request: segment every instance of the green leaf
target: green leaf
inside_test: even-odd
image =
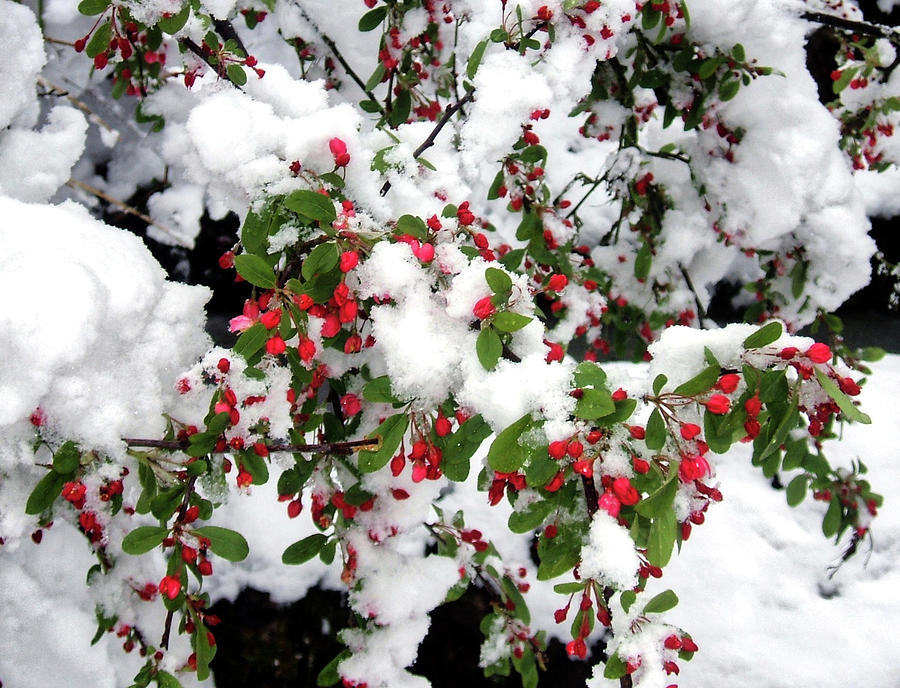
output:
[[[424,221],[420,218],[416,216],[406,214],[399,217],[397,221],[395,233],[400,234],[407,234],[421,240],[425,240],[428,234],[428,230]]]
[[[195,528],[193,532],[197,535],[207,538],[210,542],[210,547],[215,554],[229,561],[236,562],[245,560],[249,553],[249,546],[246,540],[240,533],[226,528],[215,526],[204,526],[199,528]]]
[[[276,279],[275,274],[271,266],[262,258],[256,255],[250,254],[242,254],[234,257],[234,263],[238,273],[249,283],[264,289],[273,289],[276,285]]]
[[[242,65],[233,63],[227,65],[226,70],[226,75],[231,82],[238,86],[242,86],[246,84],[247,78],[246,73]]]
[[[249,361],[254,355],[264,347],[268,337],[268,332],[264,325],[260,323],[256,323],[241,334],[238,338],[233,347],[233,351]]]
[[[497,364],[502,354],[502,342],[497,332],[489,326],[482,329],[479,334],[476,341],[476,351],[479,361],[486,370],[492,370]]]
[[[666,428],[664,420],[658,408],[654,408],[646,426],[646,431],[645,442],[648,449],[655,451],[660,449],[664,446],[666,437]]]
[[[266,255],[267,246],[268,226],[272,219],[272,213],[266,209],[262,214],[258,214],[252,211],[248,212],[241,231],[241,241],[244,248],[248,253],[256,254],[262,256]]]
[[[310,560],[319,554],[327,542],[327,537],[320,533],[316,533],[294,543],[285,549],[282,555],[282,562],[287,565],[298,565]]]
[[[542,525],[547,516],[553,512],[557,507],[554,503],[548,500],[543,500],[530,503],[523,511],[516,511],[511,514],[508,520],[508,526],[511,531],[515,533],[525,533],[533,530]]]
[[[692,397],[707,391],[715,385],[721,373],[721,369],[717,366],[708,366],[696,376],[676,387],[674,391],[674,394]]]
[[[761,348],[775,342],[782,334],[783,328],[780,322],[772,321],[763,326],[744,340],[743,345],[745,349]]]
[[[100,14],[106,10],[110,3],[109,0],[82,0],[77,7],[80,14],[88,16],[92,16]]]
[[[644,607],[644,614],[655,613],[663,613],[675,607],[678,603],[677,595],[671,590],[665,590],[652,598]]]
[[[124,552],[133,555],[138,555],[146,553],[160,545],[168,535],[170,531],[169,527],[153,526],[139,526],[127,534],[122,541],[122,548]]]
[[[362,16],[358,23],[358,30],[361,32],[365,32],[372,31],[380,25],[386,16],[388,8],[388,5],[381,5],[369,11]]]
[[[833,82],[832,87],[833,92],[836,96],[847,87],[858,71],[858,67],[848,67],[841,70],[839,79]]]
[[[864,424],[871,424],[871,418],[866,414],[859,410],[853,403],[839,388],[820,368],[816,367],[815,374],[824,391],[833,399],[847,419]]]
[[[462,482],[468,477],[470,466],[469,461],[481,445],[492,433],[490,426],[484,421],[479,414],[470,418],[464,423],[452,434],[445,439],[443,445],[443,459],[441,463],[441,468],[445,476],[451,481]]]
[[[745,54],[745,50],[742,44],[738,43],[733,46],[732,51],[732,56],[736,62],[740,63],[744,62],[746,58]]]
[[[344,649],[321,670],[318,675],[315,684],[321,688],[325,688],[335,684],[342,679],[338,672],[337,668],[340,663],[351,656],[349,649]]]
[[[37,515],[49,508],[60,494],[63,485],[66,481],[63,476],[54,471],[50,471],[39,481],[28,497],[26,504],[25,513],[29,515]]]
[[[659,518],[667,511],[671,511],[678,488],[677,474],[678,470],[670,469],[669,474],[665,482],[650,495],[638,502],[635,508],[637,513],[648,518]]]
[[[580,547],[573,543],[562,539],[561,535],[551,540],[541,537],[539,548],[543,548],[537,574],[537,580],[549,580],[572,570],[580,562]]]
[[[324,224],[329,224],[335,220],[337,216],[333,202],[329,196],[308,190],[298,190],[293,192],[285,198],[285,206],[289,209],[312,220],[316,220]]]
[[[676,540],[678,528],[674,510],[670,508],[663,511],[661,515],[652,521],[650,528],[647,551],[647,557],[650,564],[656,566],[663,567],[669,562]]]
[[[374,71],[365,84],[365,90],[370,91],[378,85],[384,78],[386,71],[383,63],[379,61]]]
[[[259,456],[252,449],[242,452],[240,461],[243,466],[252,476],[252,484],[257,485],[263,485],[268,481],[269,475],[268,467],[264,458]]]
[[[806,495],[808,484],[808,476],[805,474],[800,474],[793,478],[788,485],[786,489],[786,497],[788,505],[793,507],[799,505],[804,499]]]
[[[524,215],[517,228],[516,233],[516,238],[520,240],[525,241],[532,239],[541,235],[543,230],[543,224],[541,219],[536,213],[530,212]]]
[[[609,391],[604,388],[587,388],[582,390],[582,397],[576,401],[575,415],[580,418],[586,420],[592,420],[608,416],[616,411],[616,406]]]
[[[495,294],[502,295],[509,293],[512,287],[512,281],[509,275],[505,271],[492,267],[488,267],[485,272],[485,278],[488,285]]]
[[[715,73],[722,59],[713,57],[714,58],[707,58],[701,62],[697,73],[701,80],[705,80]]]
[[[307,280],[311,280],[318,274],[323,274],[332,270],[338,263],[340,259],[336,243],[328,242],[316,245],[302,264],[301,275]]]
[[[531,322],[534,318],[509,311],[500,311],[495,314],[491,321],[494,327],[502,332],[510,333],[521,329]]]
[[[644,243],[641,247],[636,255],[634,267],[634,275],[639,280],[645,280],[649,274],[652,263],[653,254],[651,249],[648,244]]]
[[[616,653],[609,657],[604,668],[603,678],[614,679],[619,679],[627,675],[627,667],[625,663]]]
[[[169,35],[173,35],[182,29],[185,25],[190,15],[190,3],[186,2],[183,7],[179,12],[168,17],[163,17],[156,23],[161,31]]]
[[[172,487],[161,491],[150,501],[150,510],[154,517],[161,521],[167,521],[175,512],[182,500],[184,489],[184,485],[176,485]]]
[[[624,400],[615,402],[615,410],[612,414],[603,417],[598,424],[605,426],[613,425],[627,420],[633,415],[638,402],[634,399],[626,399]]]
[[[176,677],[168,672],[160,670],[157,673],[155,678],[158,688],[182,688],[181,684]]]
[[[88,57],[93,58],[99,54],[108,50],[112,35],[110,24],[108,21],[100,25],[95,31],[91,39],[88,43],[85,49],[85,53]]]
[[[194,640],[194,646],[197,663],[197,680],[204,681],[210,676],[209,664],[214,656],[216,651],[215,647],[210,645],[209,641],[208,630],[201,620],[198,613],[191,611],[195,626],[195,630],[192,636]]]
[[[829,504],[829,506],[823,519],[822,530],[825,537],[830,537],[838,533],[842,519],[842,510],[838,497],[833,497]]]
[[[735,97],[740,89],[740,82],[736,79],[725,79],[720,83],[718,91],[719,99],[723,102],[729,101]]]
[[[409,90],[402,90],[393,101],[392,107],[388,121],[392,127],[396,127],[406,122],[409,116],[412,102]]]
[[[632,590],[624,590],[620,595],[620,601],[624,611],[627,613],[632,605],[636,600],[636,593]]]
[[[882,347],[864,347],[860,353],[860,358],[865,361],[870,362],[876,362],[882,359],[886,355],[886,351]]]
[[[71,441],[67,441],[56,452],[53,457],[52,467],[53,471],[61,475],[67,476],[74,472],[80,465],[81,455],[75,443]]]
[[[598,364],[588,361],[584,361],[578,365],[575,369],[573,377],[575,385],[580,388],[590,387],[599,388],[605,388],[607,376],[604,370]]]
[[[359,467],[365,474],[378,470],[388,463],[398,448],[409,423],[409,417],[403,412],[389,417],[374,430],[368,437],[382,437],[382,446],[376,451],[359,451]]]
[[[504,473],[515,472],[521,467],[525,457],[525,450],[517,443],[520,437],[533,423],[530,413],[523,416],[499,433],[494,440],[489,450],[487,458],[490,466],[496,471]]]
[[[486,38],[478,43],[468,59],[466,71],[467,76],[470,80],[474,78],[478,68],[482,60],[488,41]]]
[[[566,595],[570,595],[575,593],[582,592],[585,588],[585,584],[577,582],[570,582],[564,583],[555,584],[553,589],[557,594]]]
[[[659,395],[660,391],[665,385],[668,380],[664,374],[658,374],[654,380],[652,387],[654,395]]]
[[[397,400],[392,393],[390,379],[387,375],[375,378],[367,383],[363,389],[363,396],[365,400],[375,403],[395,403]]]

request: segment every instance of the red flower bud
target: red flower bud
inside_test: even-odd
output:
[[[358,253],[355,251],[346,251],[341,254],[339,267],[341,271],[345,273],[356,267],[359,261]]]
[[[804,353],[808,358],[815,363],[821,364],[829,362],[832,357],[832,353],[827,344],[816,342]]]
[[[740,381],[740,376],[733,373],[722,375],[714,387],[719,390],[727,394],[734,392]]]
[[[720,416],[728,413],[730,409],[730,399],[722,394],[713,394],[705,405],[710,412]]]
[[[473,313],[478,319],[483,320],[493,315],[497,311],[493,304],[489,295],[476,302],[473,308]]]

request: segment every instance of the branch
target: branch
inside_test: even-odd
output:
[[[228,20],[217,19],[213,18],[213,25],[220,36],[226,40],[232,40],[238,45],[239,49],[243,52],[245,57],[249,56],[249,53],[246,48],[231,22]]]
[[[324,453],[347,454],[354,451],[367,450],[371,451],[376,449],[381,440],[377,438],[368,438],[366,439],[342,442],[309,444],[272,444],[267,446],[270,452],[313,453]],[[153,448],[177,451],[186,450],[190,444],[188,440],[161,440],[137,438],[122,438],[129,448]],[[224,450],[220,452],[213,451],[208,453],[215,454],[228,453]]]
[[[192,52],[205,62],[219,77],[225,79],[237,89],[243,91],[241,87],[229,78],[226,70],[219,65],[213,63],[208,54],[190,38],[183,38],[178,41],[180,45],[186,48]]]
[[[295,3],[295,6],[303,17],[326,45],[350,77],[359,87],[371,101],[376,103],[382,116],[386,118],[388,113],[384,109],[378,102],[374,94],[370,90],[366,88],[366,84],[358,75],[345,59],[334,41],[318,27],[318,26],[300,5],[299,3]]]
[[[678,266],[685,281],[688,287],[693,294],[698,314],[698,322],[702,324],[703,320],[707,319],[707,313],[694,286],[691,278],[687,270],[682,263],[678,262]]]
[[[127,214],[135,216],[149,225],[153,225],[176,240],[176,235],[169,229],[161,225],[149,216],[141,212],[135,208],[117,199],[110,196],[99,189],[74,179],[70,179],[65,183],[72,188],[76,188],[91,194],[117,207]]]
[[[820,12],[804,12],[799,16],[803,19],[816,23],[865,35],[887,38],[897,39],[897,35],[895,31],[891,29],[866,22],[855,21]]]
[[[465,104],[474,100],[474,89],[466,94],[463,98],[453,105],[449,105],[445,110],[443,115],[429,135],[425,140],[413,153],[413,157],[417,158],[426,150],[434,144],[437,136],[441,130],[455,113],[461,109]],[[391,183],[388,179],[382,187],[380,191],[380,196],[385,196],[391,188]]]

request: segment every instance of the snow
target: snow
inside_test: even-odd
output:
[[[583,546],[579,571],[583,578],[597,579],[602,586],[611,585],[619,589],[633,588],[638,582],[637,572],[640,566],[640,561],[632,540],[626,529],[619,525],[615,519],[601,509],[592,518],[589,534],[589,543]]]

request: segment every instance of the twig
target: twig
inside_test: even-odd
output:
[[[377,105],[382,116],[387,117],[387,113],[370,90],[366,88],[366,84],[349,64],[344,57],[333,40],[318,27],[318,26],[300,5],[298,1],[295,6],[303,17],[326,45],[350,77],[359,87],[364,92],[368,99]]]
[[[310,444],[273,444],[268,446],[269,452],[314,453],[338,453],[345,454],[362,450],[371,450],[377,447],[380,441],[378,438],[369,438],[365,439],[341,442]],[[154,448],[170,450],[186,450],[189,446],[189,440],[162,440],[135,438],[122,438],[129,448]],[[221,452],[214,451],[208,453],[226,453],[225,449]]]
[[[456,103],[447,107],[442,116],[427,138],[423,142],[413,153],[413,158],[417,158],[426,150],[434,144],[437,136],[441,130],[455,113],[463,107],[463,105],[474,100],[474,89],[468,92],[465,96]],[[385,196],[391,188],[391,183],[388,179],[382,187],[380,191],[380,196]]]
[[[69,92],[44,78],[40,75],[37,80],[40,85],[49,90],[48,95],[55,95],[66,98],[70,103],[87,115],[89,120],[105,129],[111,133],[118,134],[117,130],[111,126],[91,109],[87,104],[71,95]]]
[[[213,25],[220,36],[226,40],[233,40],[238,46],[238,47],[243,53],[245,57],[250,56],[246,48],[231,22],[228,20],[217,19],[213,18]]]
[[[110,196],[101,190],[75,179],[70,179],[66,182],[68,186],[82,190],[95,196],[119,208],[125,213],[133,215],[137,217],[149,225],[153,225],[170,236],[177,239],[177,235],[171,230],[155,221],[149,216],[141,212],[135,208],[121,201]]]
[[[192,475],[185,487],[185,492],[175,522],[175,527],[177,530],[184,521],[190,502],[190,497],[193,492],[197,477]],[[169,610],[166,617],[164,629],[160,644],[163,649],[168,650],[168,646],[172,623],[174,616],[174,610]]]
[[[237,89],[242,91],[244,90],[229,77],[223,65],[219,65],[212,62],[209,54],[206,54],[201,47],[196,44],[191,38],[180,38],[179,44],[191,51],[201,59],[221,78],[226,80],[230,83]]]
[[[581,477],[585,493],[586,504],[589,516],[592,518],[595,513],[599,510],[599,496],[593,478],[594,477],[582,475]]]
[[[855,21],[820,12],[805,12],[800,15],[801,18],[806,20],[835,28],[851,31],[858,34],[880,37],[897,39],[897,33],[891,29],[866,22]]]
[[[707,319],[707,313],[701,301],[698,293],[695,288],[691,278],[687,270],[682,263],[678,262],[678,266],[685,281],[688,287],[693,294],[698,313],[698,321],[702,326],[703,320]]]

